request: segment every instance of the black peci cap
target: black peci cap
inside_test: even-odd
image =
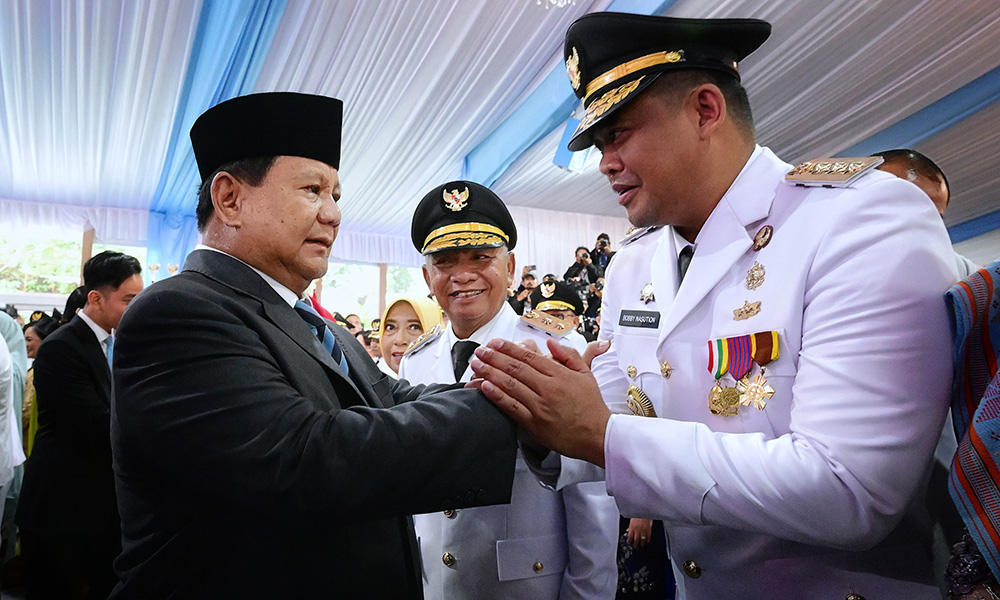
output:
[[[595,12],[577,19],[568,29],[564,49],[565,61],[570,82],[577,96],[584,100],[585,114],[567,146],[570,151],[579,151],[592,144],[591,136],[585,135],[590,128],[637,96],[663,72],[681,70],[713,70],[729,74],[739,80],[738,63],[759,47],[770,36],[771,24],[757,19],[694,19],[651,16],[609,12]]]
[[[340,160],[343,105],[342,100],[324,96],[287,92],[270,92],[237,97],[223,102],[207,110],[194,122],[190,134],[202,182],[223,165],[239,159],[270,156],[296,156],[319,160],[339,170]]]
[[[530,295],[532,309],[540,311],[557,310],[571,310],[578,316],[583,314],[584,310],[583,303],[578,293],[568,284],[551,280],[553,281],[543,281]]]
[[[411,239],[415,248],[424,255],[447,249],[460,248],[481,248],[505,246],[513,250],[517,239],[516,228],[507,208],[498,196],[489,189],[474,182],[459,180],[436,187],[421,200],[415,210],[411,227]]]

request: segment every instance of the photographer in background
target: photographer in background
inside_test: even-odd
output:
[[[583,246],[579,246],[575,252],[575,260],[566,271],[563,277],[564,282],[575,287],[582,287],[586,288],[590,283],[596,282],[598,278],[602,275],[594,264],[588,249]]]
[[[600,276],[603,277],[609,263],[615,252],[610,249],[610,239],[607,233],[600,233],[597,238],[595,247],[590,253]]]
[[[511,291],[508,295],[508,302],[518,315],[523,315],[525,310],[531,309],[532,305],[530,297],[536,287],[537,283],[536,275],[533,271],[536,265],[528,265],[523,268],[521,284],[516,290]]]

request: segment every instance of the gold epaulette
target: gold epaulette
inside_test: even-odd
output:
[[[408,356],[438,337],[443,332],[443,328],[440,323],[430,330],[422,334],[417,338],[411,342],[404,354],[404,356]]]
[[[867,157],[835,158],[823,158],[806,161],[799,164],[785,175],[786,183],[799,186],[840,188],[849,186],[866,173],[874,169],[885,160],[880,156],[871,156]]]
[[[558,317],[534,310],[526,310],[521,318],[522,322],[534,329],[542,331],[549,335],[559,338],[567,335],[575,329],[574,324],[570,321],[559,318]]]
[[[642,227],[635,227],[633,226],[628,229],[624,238],[619,243],[620,246],[624,246],[642,237],[647,234],[660,228],[660,226]]]

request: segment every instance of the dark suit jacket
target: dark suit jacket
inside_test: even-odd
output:
[[[109,431],[111,382],[106,356],[94,333],[78,314],[71,322],[51,334],[40,347],[33,366],[39,426],[32,453],[27,463],[15,521],[22,529],[51,534],[88,534],[117,531],[119,518],[116,504]]]
[[[475,390],[416,387],[385,377],[345,329],[331,327],[349,362],[351,377],[345,377],[304,322],[256,273],[234,258],[201,249],[190,254],[182,273],[151,286],[134,300],[116,334],[112,440],[123,530],[123,551],[115,565],[122,580],[113,598],[419,598],[422,594],[416,544],[408,514],[465,506],[509,502],[516,449],[514,426]]]

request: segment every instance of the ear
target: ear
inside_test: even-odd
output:
[[[572,319],[573,322],[575,326],[579,326],[580,320],[580,316],[576,315],[574,315]]]
[[[95,289],[88,292],[87,297],[87,304],[99,309],[101,304],[103,300],[103,297],[100,292]]]
[[[425,261],[425,263],[422,267],[422,271],[425,283],[427,286],[429,291],[433,292],[431,286],[430,275],[429,271],[428,266]]]
[[[242,195],[245,185],[229,173],[223,171],[216,174],[211,186],[211,194],[214,210],[214,214],[226,226],[238,228],[242,225],[241,214],[243,199]]]
[[[691,92],[689,99],[693,104],[698,117],[697,125],[700,139],[707,139],[727,120],[727,105],[722,91],[714,84],[706,83],[700,85]]]
[[[514,282],[514,277],[516,266],[516,258],[514,252],[508,252],[508,263],[507,267],[508,275],[508,289],[512,286]]]

